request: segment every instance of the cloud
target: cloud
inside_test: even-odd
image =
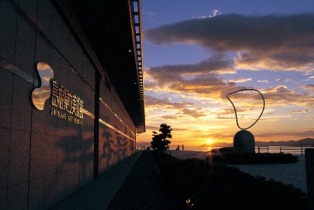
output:
[[[314,135],[314,131],[312,130],[309,130],[305,131],[298,131],[300,132],[292,131],[288,131],[280,132],[274,133],[276,132],[266,133],[259,133],[254,136],[260,139],[278,140],[288,140],[289,137],[291,141],[292,140],[299,140],[302,138],[306,138],[311,137]]]
[[[187,94],[194,94],[203,95],[204,97],[219,98],[220,96],[221,90],[225,88],[226,84],[219,76],[220,74],[225,73],[234,73],[234,69],[230,63],[225,57],[224,55],[220,54],[221,55],[216,55],[203,62],[192,64],[172,65],[168,65],[153,67],[146,71],[144,80],[148,79],[149,81],[145,83],[145,87],[146,91],[151,91],[155,92],[156,90],[168,92],[181,92]]]
[[[145,97],[145,104],[148,108],[152,107],[156,108],[160,107],[165,108],[182,109],[187,107],[195,105],[193,104],[195,103],[183,102],[169,102],[171,101],[167,98],[161,99],[147,95]]]
[[[219,113],[216,115],[216,119],[230,119],[234,120],[235,118],[235,113],[234,109],[230,108],[226,109],[224,109]],[[245,113],[245,110],[243,109],[237,109],[237,113]]]
[[[275,82],[282,83],[287,83],[293,81],[290,79],[279,78],[275,80],[277,81]]]
[[[214,17],[221,14],[221,13],[218,9],[214,9],[213,11],[212,9],[212,14],[208,15],[209,16],[204,15],[198,16],[195,18],[201,19],[205,18],[209,18]]]
[[[197,118],[207,116],[204,112],[199,109],[184,109],[182,110],[183,114],[188,115],[194,118]]]
[[[185,115],[190,116],[194,118],[198,118],[200,117],[207,116],[205,112],[200,108],[194,108],[195,104],[194,103],[190,103],[184,102],[186,103],[180,102],[170,102],[168,98],[160,99],[150,96],[146,96],[145,99],[145,104],[148,110],[153,109],[160,109],[158,110],[164,109],[168,109],[166,110],[172,109],[177,111],[179,113],[172,115],[166,115],[160,116],[164,119],[177,119],[182,118],[182,115]]]
[[[181,42],[198,44],[216,52],[238,52],[238,56],[234,60],[237,69],[246,69],[257,70],[261,69],[278,70],[295,70],[310,71],[314,70],[314,14],[301,14],[286,16],[277,16],[273,15],[265,16],[245,16],[234,14],[229,14],[225,15],[218,15],[214,17],[202,19],[195,19],[184,21],[147,30],[144,33],[145,38],[150,40],[158,44],[165,44]]]
[[[310,104],[314,104],[312,99],[308,93],[296,93],[295,91],[291,90],[286,86],[282,85],[278,85],[278,86],[268,88],[264,90],[263,89],[263,94],[266,101],[266,106],[273,106],[284,105],[291,104],[289,105],[309,106]]]
[[[289,112],[292,114],[303,114],[308,113],[311,111],[308,109],[304,109],[302,110],[297,110]]]
[[[146,76],[149,76],[151,81],[145,87],[147,93],[152,93],[158,91],[170,93],[177,93],[182,96],[186,96],[192,94],[194,98],[199,98],[211,100],[214,100],[219,103],[226,100],[226,96],[227,94],[240,89],[248,88],[252,88],[252,87],[237,85],[246,80],[249,81],[247,77],[237,81],[236,80],[227,83],[223,79],[219,77],[219,74],[211,73],[203,74],[202,70],[189,68],[178,68],[183,65],[169,65],[167,66],[163,66],[151,68],[150,70],[146,71]],[[300,106],[309,106],[314,104],[311,96],[314,91],[313,85],[309,85],[303,86],[304,90],[310,91],[301,93],[296,92],[284,85],[279,85],[277,86],[271,87],[264,89],[260,89],[266,101],[266,107],[271,107],[289,104]],[[146,101],[146,106],[161,106],[169,108],[175,108],[179,109],[188,108],[196,105],[192,103],[191,104],[183,103],[172,103],[167,99],[160,99],[149,97]],[[244,94],[234,95],[235,98],[242,98],[245,105],[249,100],[261,101],[260,95],[254,92],[249,92]],[[278,79],[277,82],[287,82],[290,80]],[[223,115],[219,115],[218,118],[229,118],[229,116]],[[197,64],[192,64],[197,67]]]
[[[171,120],[169,119],[173,120],[181,118],[183,116],[173,115],[163,115],[162,118],[167,120]]]
[[[232,61],[228,60],[223,54],[218,54],[214,55],[208,59],[198,63],[193,64],[171,65],[167,65],[155,67],[150,68],[152,76],[158,76],[153,74],[155,72],[162,77],[169,76],[175,78],[179,76],[181,77],[196,76],[212,74],[218,74],[235,73],[235,70],[232,65]]]
[[[256,81],[259,83],[263,83],[268,84],[270,82],[267,80],[260,80]]]
[[[238,83],[244,83],[250,81],[252,81],[252,78],[241,78],[239,79],[229,80],[229,82]]]
[[[303,86],[305,90],[307,90],[311,92],[313,96],[314,94],[314,84],[312,85],[307,85]]]

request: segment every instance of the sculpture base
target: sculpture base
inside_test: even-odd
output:
[[[243,129],[243,130],[237,132],[235,135],[233,140],[234,148],[233,148],[235,153],[255,153],[255,139],[253,134],[247,130]]]

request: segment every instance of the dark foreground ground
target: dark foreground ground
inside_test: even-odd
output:
[[[168,155],[154,152],[143,152],[139,159],[107,209],[113,210],[128,209],[145,209],[150,210],[165,209],[174,210],[178,209],[182,210],[187,209],[220,209],[218,210],[228,209],[307,209],[307,202],[306,195],[296,188],[272,180],[267,182],[263,177],[256,177],[246,174],[235,168],[228,167],[221,164],[210,164],[204,160],[193,159],[187,160],[179,160]]]

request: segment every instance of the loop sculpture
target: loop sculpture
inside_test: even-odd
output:
[[[236,133],[234,137],[234,152],[239,153],[255,153],[255,139],[253,134],[246,129],[248,129],[255,125],[257,122],[261,117],[264,111],[265,107],[265,101],[264,97],[261,92],[255,89],[241,89],[236,91],[235,91],[228,94],[226,96],[231,103],[235,112],[235,116],[237,125],[241,130]],[[262,98],[263,102],[263,108],[259,116],[253,124],[245,128],[243,128],[239,125],[237,111],[235,106],[231,99],[228,97],[231,95],[243,91],[254,91],[260,94]]]
[[[232,105],[235,112],[236,123],[237,123],[238,128],[245,130],[250,128],[256,124],[261,117],[264,111],[265,107],[265,101],[264,97],[261,92],[255,89],[241,89],[236,91],[235,91],[227,94],[226,96],[228,100],[229,100]],[[242,128],[239,124],[238,119],[237,112],[236,108],[234,104],[229,97],[231,95],[239,92],[243,92],[244,91],[254,91],[260,94],[262,98],[263,102],[263,106],[262,111],[259,116],[253,124],[245,128]]]

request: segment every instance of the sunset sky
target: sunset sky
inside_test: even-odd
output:
[[[256,141],[296,140],[308,137],[314,137],[314,0],[246,0],[142,0],[142,10],[144,65],[145,69],[144,78],[146,126],[146,133],[138,135],[138,144],[145,143],[149,146],[152,136],[152,131],[158,131],[160,123],[165,123],[171,126],[173,135],[171,148],[184,144],[186,148],[203,145],[212,142],[216,143],[223,142],[232,143],[234,134],[240,130],[237,126],[233,108],[225,94],[244,88],[253,88],[259,90],[265,98],[266,105],[265,110],[260,120],[250,130],[254,135]],[[249,127],[261,113],[263,101],[260,95],[252,90],[231,95],[231,99],[236,105],[240,127]]]

